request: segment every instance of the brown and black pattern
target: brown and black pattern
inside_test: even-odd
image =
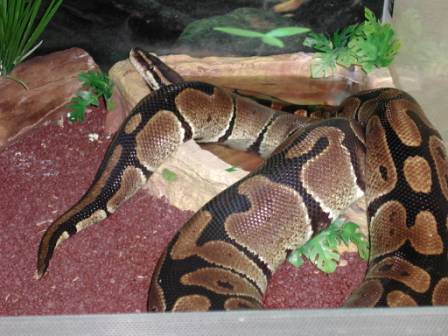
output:
[[[382,89],[363,92],[348,98],[339,108],[327,109],[332,117],[338,109],[339,117],[321,121],[270,109],[210,84],[182,82],[182,78],[152,55],[146,56],[137,50],[133,62],[151,62],[137,67],[144,75],[153,74],[147,81],[155,91],[143,100],[129,116],[113,140],[94,182],[83,198],[50,226],[42,238],[38,258],[38,275],[42,276],[46,270],[54,250],[64,239],[112,214],[144,184],[154,170],[185,141],[192,138],[199,142],[219,142],[235,148],[254,151],[268,158],[263,166],[211,200],[176,234],[158,262],[150,287],[148,307],[152,311],[199,311],[261,308],[261,301],[269,279],[291,250],[303,244],[365,193],[367,197],[371,247],[369,266],[365,280],[346,302],[347,307],[372,306],[448,305],[447,219],[448,215],[448,163],[444,143],[413,98],[397,89]]]
[[[367,142],[366,194],[370,195],[368,211],[370,223],[370,235],[371,249],[369,265],[365,283],[348,299],[346,306],[392,306],[438,305],[447,303],[446,276],[448,272],[447,253],[447,228],[443,223],[446,219],[448,208],[446,197],[446,178],[448,171],[444,144],[437,132],[428,121],[419,105],[408,95],[398,90],[387,90],[387,99],[383,99],[377,107],[373,108],[374,114],[365,119],[359,114],[360,121],[367,125],[366,134]],[[367,289],[371,285],[375,284],[375,290]],[[385,148],[381,155],[378,148]],[[377,95],[384,96],[384,92]]]

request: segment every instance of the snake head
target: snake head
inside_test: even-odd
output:
[[[183,78],[175,71],[158,58],[155,54],[147,52],[139,48],[134,48],[130,50],[129,58],[130,62],[145,81],[151,90],[154,91],[164,86],[176,83],[184,82]]]

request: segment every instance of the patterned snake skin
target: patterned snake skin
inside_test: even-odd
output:
[[[150,287],[148,309],[156,311],[220,310],[259,308],[270,277],[291,251],[325,228],[356,200],[365,195],[367,201],[371,251],[368,270],[364,281],[345,303],[348,307],[387,306],[448,305],[448,219],[448,161],[443,141],[414,99],[398,89],[380,89],[357,94],[346,99],[337,109],[337,117],[318,122],[288,113],[276,111],[214,86],[197,82],[183,82],[181,78],[154,56],[134,52],[134,58],[144,57],[152,74],[152,87],[158,89],[142,100],[125,121],[116,135],[91,186],[82,199],[52,224],[41,239],[38,256],[38,277],[44,275],[55,249],[61,242],[85,228],[108,217],[141,188],[156,168],[184,142],[190,139],[200,142],[218,142],[233,148],[253,151],[268,159],[263,166],[211,200],[176,234],[159,260]]]

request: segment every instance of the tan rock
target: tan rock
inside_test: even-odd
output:
[[[161,59],[177,71],[188,81],[197,80],[214,84],[223,87],[240,90],[244,93],[252,94],[256,96],[274,97],[291,103],[304,104],[339,104],[344,97],[362,89],[372,88],[382,86],[394,86],[388,70],[382,69],[375,70],[368,76],[360,69],[349,71],[342,67],[338,67],[334,76],[330,78],[318,79],[310,78],[312,54],[302,53],[269,56],[239,57],[212,57],[196,58],[185,55],[174,55],[162,56]],[[127,59],[114,65],[110,71],[110,76],[116,81],[119,88],[130,103],[134,105],[149,92],[144,88],[145,84]]]
[[[128,60],[124,60],[116,63],[109,71],[109,75],[110,79],[114,82],[120,92],[128,103],[130,107],[134,107],[138,102],[150,92],[149,88],[143,79]]]
[[[81,49],[74,48],[63,51],[55,52],[46,56],[34,57],[20,64],[13,70],[12,75],[26,83],[28,90],[13,80],[0,77],[0,148],[49,118],[54,117],[64,111],[65,106],[81,86],[80,81],[76,78],[80,72],[97,69],[98,67],[88,53]]]
[[[239,90],[259,96],[271,96],[291,103],[306,104],[322,103],[337,104],[342,94],[348,95],[358,88],[350,84],[347,78],[353,78],[356,82],[363,81],[365,76],[360,70],[352,73],[342,68],[338,68],[335,76],[331,78],[321,79],[310,78],[313,54],[303,53],[296,53],[268,56],[238,57],[216,57],[194,58],[184,55],[169,55],[161,58],[188,80],[199,80],[221,86]]]
[[[193,141],[188,141],[179,148],[163,165],[158,168],[144,187],[148,193],[157,197],[166,197],[172,205],[184,210],[190,210],[195,212],[199,209],[208,201],[220,192],[228,187],[248,174],[248,172],[241,169],[234,171],[225,171],[232,166],[224,162],[214,155],[207,151],[202,149]],[[164,171],[172,176],[174,180],[167,180],[164,176]]]

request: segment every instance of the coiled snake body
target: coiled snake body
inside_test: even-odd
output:
[[[42,237],[38,257],[38,276],[42,276],[57,245],[84,228],[108,217],[143,186],[154,170],[185,141],[193,139],[199,142],[218,142],[234,148],[255,151],[267,159],[263,166],[210,201],[177,233],[161,257],[151,282],[148,309],[160,311],[213,310],[251,308],[260,308],[262,297],[270,277],[291,250],[303,244],[364,194],[367,200],[371,247],[369,265],[365,280],[346,302],[345,306],[403,306],[448,304],[448,219],[448,161],[443,141],[414,99],[398,89],[380,89],[357,94],[346,99],[337,110],[337,117],[318,122],[286,113],[275,111],[211,85],[197,82],[186,82],[155,58],[150,58],[153,86],[163,85],[137,105],[118,131],[90,188],[81,200],[52,224]]]

